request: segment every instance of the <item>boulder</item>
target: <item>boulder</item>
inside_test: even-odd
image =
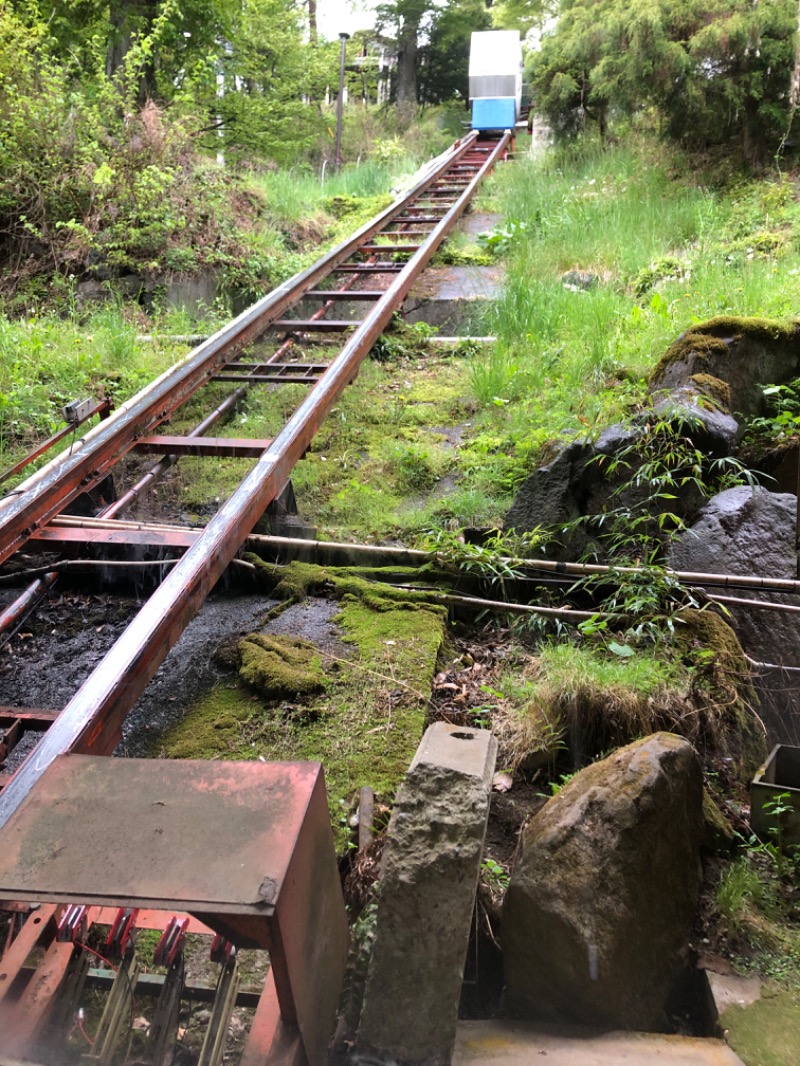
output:
[[[729,388],[729,408],[735,414],[752,416],[762,413],[765,401],[758,385],[782,383],[796,378],[800,373],[800,319],[777,320],[720,316],[695,325],[680,335],[663,356],[651,376],[650,393],[662,393],[687,384],[692,377],[714,378]]]
[[[709,500],[692,526],[673,540],[667,555],[668,565],[676,570],[709,573],[734,574],[793,579],[797,578],[797,554],[795,546],[797,500],[795,495],[771,493],[765,489],[741,486],[726,490]],[[789,665],[800,665],[800,628],[795,614],[731,605],[729,609],[737,635],[745,651],[756,660]],[[770,591],[728,590],[727,594],[742,598],[792,604],[796,603],[796,597]]]
[[[503,910],[502,937],[507,979],[507,1009],[511,1017],[648,1030],[668,1030],[665,1004],[681,971],[701,886],[700,846],[703,835],[703,789],[700,762],[689,742],[671,734],[657,733],[634,743],[580,772],[534,816],[524,835],[522,853],[514,870]]]
[[[563,527],[581,516],[606,516],[615,510],[643,513],[654,512],[653,533],[658,534],[657,511],[667,508],[687,522],[693,522],[705,500],[693,480],[688,478],[682,485],[678,471],[668,504],[658,507],[659,501],[648,502],[654,491],[646,479],[636,484],[636,471],[645,461],[644,449],[638,449],[636,443],[653,423],[653,415],[647,417],[641,416],[627,424],[616,424],[606,428],[595,441],[577,440],[567,443],[550,463],[533,471],[520,487],[504,522],[505,529],[523,533],[541,528],[553,530],[554,542],[548,548],[549,558],[575,560],[589,549],[599,558],[603,558],[605,540],[612,528],[607,518],[602,524],[581,523],[565,532]],[[691,434],[697,446],[719,452],[720,435],[715,436],[702,419],[693,419]],[[624,450],[624,459],[615,470],[611,461]],[[662,418],[671,421],[677,416],[671,408]]]
[[[772,493],[760,487],[740,486],[723,491],[708,501],[694,524],[686,531],[675,538],[668,552],[668,565],[677,570],[734,574],[744,574],[793,579],[797,577],[797,556],[795,547],[797,499],[794,495]]]
[[[676,570],[797,579],[796,525],[797,519],[797,498],[793,494],[769,492],[761,488],[738,487],[724,491],[708,501],[694,524],[674,539],[667,556],[668,565]],[[772,664],[779,669],[760,669],[755,678],[755,688],[760,701],[759,713],[765,724],[770,742],[797,743],[800,739],[800,686],[797,673],[784,673],[779,667],[800,667],[800,627],[797,614],[761,608],[728,605],[730,620],[745,651],[758,662]],[[796,596],[770,591],[726,590],[726,595],[790,605],[797,605]]]
[[[575,441],[566,445],[552,462],[533,471],[520,488],[505,521],[506,528],[512,528],[520,532],[533,530],[537,527],[554,527],[568,523],[584,513],[585,494],[586,464],[594,453],[593,447],[585,442]]]
[[[676,388],[666,394],[654,398],[653,412],[657,417],[684,420],[689,428],[692,440],[701,451],[712,456],[724,456],[729,455],[738,438],[739,424],[726,408],[704,390],[698,387],[693,378],[690,383]]]

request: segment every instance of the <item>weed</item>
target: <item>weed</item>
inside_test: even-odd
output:
[[[761,386],[762,394],[768,402],[770,410],[766,415],[751,419],[746,428],[746,439],[753,440],[764,439],[781,441],[800,433],[800,378],[793,381],[777,385]]]
[[[777,900],[775,888],[757,867],[753,861],[753,854],[745,854],[734,861],[723,873],[715,893],[716,905],[729,931],[735,935],[740,932],[754,910],[774,914]]]
[[[486,858],[481,864],[480,876],[483,883],[486,884],[492,894],[503,894],[511,881],[508,872],[501,864],[490,858]]]
[[[612,566],[612,573],[579,579],[570,591],[599,591],[602,598],[597,617],[581,625],[583,633],[599,632],[624,621],[631,638],[657,641],[674,632],[674,617],[679,610],[700,605],[695,594],[669,574],[660,560],[664,538],[686,528],[676,503],[690,491],[701,499],[738,484],[756,485],[755,475],[737,459],[730,456],[709,460],[693,439],[702,423],[681,409],[661,413],[643,423],[641,417],[633,421],[631,441],[610,455],[601,453],[589,460],[602,468],[616,506],[595,515],[581,516],[561,531],[568,535],[579,529],[596,536]]]
[[[558,795],[561,791],[576,775],[577,771],[572,773],[561,774],[557,781],[550,781],[549,784],[550,791],[552,796]]]

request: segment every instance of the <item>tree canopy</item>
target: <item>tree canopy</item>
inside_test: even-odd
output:
[[[795,60],[797,5],[794,0],[561,0],[556,24],[543,34],[541,50],[531,57],[530,68],[538,106],[546,115],[558,134],[572,135],[588,120],[595,120],[602,131],[613,114],[631,115],[648,106],[657,109],[665,133],[692,148],[735,143],[745,160],[756,164],[777,147],[790,122],[789,105],[790,76]]]

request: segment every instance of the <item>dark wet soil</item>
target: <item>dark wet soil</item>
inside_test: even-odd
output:
[[[231,594],[219,593],[210,598],[184,632],[128,716],[118,754],[141,757],[150,753],[154,739],[181,718],[206,692],[227,675],[214,661],[214,653],[220,644],[259,630],[305,637],[335,658],[346,658],[352,653],[332,619],[339,609],[337,602],[314,598],[291,606],[265,626],[264,617],[277,603],[261,594],[245,593]],[[0,705],[59,710],[67,703],[120,636],[143,602],[136,595],[119,596],[102,593],[88,595],[70,591],[53,596],[0,652]],[[8,760],[7,769],[13,770],[35,743],[37,734],[29,734]],[[18,590],[2,589],[0,606],[10,601]]]

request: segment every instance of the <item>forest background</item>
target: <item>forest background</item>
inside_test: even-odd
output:
[[[107,283],[131,271],[192,273],[209,266],[227,271],[230,282],[249,292],[263,291],[296,265],[289,240],[283,265],[276,264],[276,246],[253,233],[266,205],[241,175],[287,168],[309,173],[332,162],[340,43],[320,36],[314,0],[0,0],[0,288],[11,310],[32,305],[32,294],[81,277]],[[732,169],[764,167],[793,149],[793,125],[800,88],[796,0],[496,0],[392,0],[376,7],[374,30],[356,32],[347,43],[345,160],[394,164],[404,154],[423,158],[457,136],[466,118],[469,35],[492,26],[527,32],[526,72],[536,107],[559,138],[571,138],[595,126],[604,139],[644,120],[662,137],[700,154],[720,150]]]

